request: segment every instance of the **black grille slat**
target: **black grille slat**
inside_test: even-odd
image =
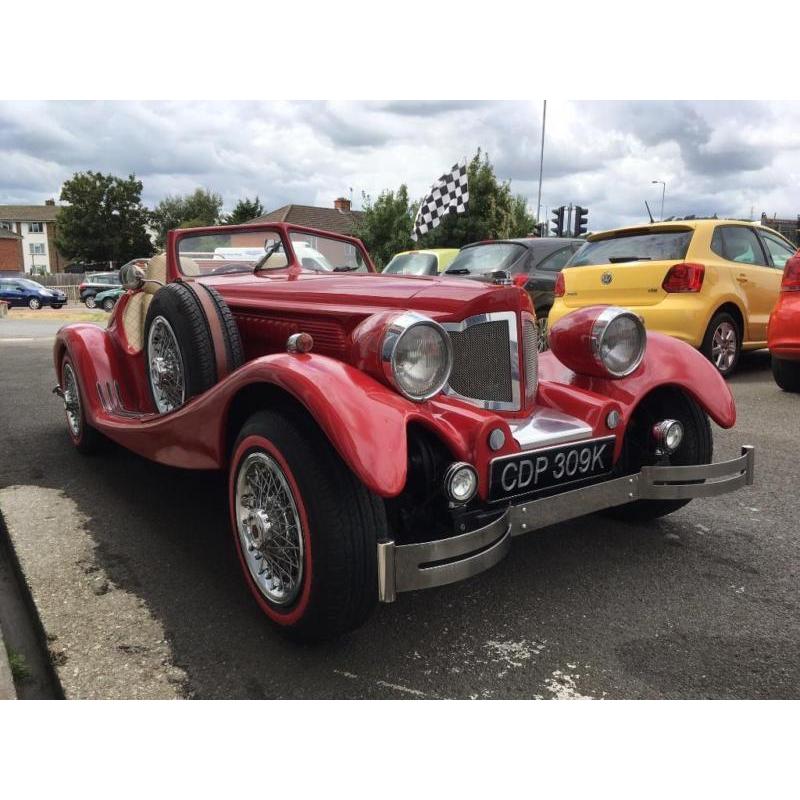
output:
[[[449,330],[453,351],[453,367],[449,383],[451,389],[463,397],[479,400],[509,403],[513,401],[512,377],[509,348],[510,333],[508,322],[504,320],[478,323],[469,326],[462,331]]]

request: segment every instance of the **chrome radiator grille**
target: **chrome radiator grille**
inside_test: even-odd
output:
[[[538,329],[534,318],[528,314],[523,314],[523,350],[525,369],[525,394],[527,399],[531,400],[535,397],[538,383]]]
[[[445,391],[482,407],[497,410],[517,410],[521,407],[522,387],[519,352],[520,338],[517,326],[517,318],[515,312],[499,312],[471,317],[460,323],[445,323],[444,327],[450,335],[453,349],[453,367],[449,383]],[[532,334],[526,327],[523,332],[524,361],[526,373],[532,377],[535,392],[537,354],[536,339],[536,330],[534,325]]]

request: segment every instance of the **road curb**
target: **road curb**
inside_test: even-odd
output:
[[[13,677],[5,644],[4,642],[2,628],[0,628],[0,700],[13,700],[17,698]]]

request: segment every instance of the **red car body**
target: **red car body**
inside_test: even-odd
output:
[[[432,437],[451,461],[473,466],[477,474],[477,493],[466,507],[440,502],[441,515],[452,514],[452,530],[409,538],[392,530],[377,545],[377,596],[391,602],[397,592],[447,583],[473,575],[497,562],[509,549],[511,536],[558,521],[627,502],[687,498],[722,493],[753,481],[753,456],[750,448],[731,463],[702,466],[653,466],[628,477],[616,471],[567,491],[520,494],[499,502],[492,498],[492,466],[516,456],[554,449],[552,431],[562,425],[561,445],[606,437],[612,446],[615,469],[620,465],[626,432],[644,399],[662,389],[681,392],[721,427],[733,427],[737,415],[730,389],[714,368],[692,347],[657,333],[649,334],[642,363],[629,375],[619,378],[580,366],[590,359],[592,323],[602,309],[588,308],[569,315],[551,332],[553,351],[536,355],[521,334],[511,344],[511,373],[521,388],[516,403],[477,402],[446,390],[420,403],[410,400],[383,378],[381,357],[388,324],[410,310],[447,328],[454,341],[464,322],[506,315],[510,331],[522,332],[534,313],[529,295],[515,285],[487,285],[475,281],[378,274],[359,240],[284,224],[172,231],[167,238],[167,283],[187,281],[179,266],[179,243],[184,237],[233,231],[282,237],[288,262],[285,268],[267,272],[200,276],[192,279],[218,290],[232,312],[244,347],[244,364],[174,411],[158,414],[148,388],[147,353],[131,346],[121,320],[136,291],[121,296],[106,329],[84,324],[66,325],[58,334],[53,356],[60,384],[65,356],[76,368],[85,423],[117,443],[158,463],[190,469],[228,469],[237,432],[258,403],[292,402],[306,411],[359,482],[384,503],[401,502],[408,489],[419,437]],[[333,238],[359,251],[368,272],[321,274],[302,269],[290,237],[299,234]],[[313,336],[313,349],[306,353],[287,351],[287,337],[302,332]],[[471,353],[476,371],[484,368],[479,351]]]
[[[783,388],[790,391],[800,391],[800,250],[785,265],[780,294],[776,305],[771,314],[768,325],[768,345],[772,358],[773,373],[778,384]]]

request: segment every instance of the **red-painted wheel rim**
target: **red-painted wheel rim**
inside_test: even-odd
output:
[[[271,441],[260,435],[250,435],[239,443],[232,457],[229,478],[229,503],[232,531],[241,566],[247,583],[262,610],[276,623],[287,626],[297,623],[306,612],[309,603],[313,578],[312,565],[312,547],[307,512],[295,477],[284,456]],[[297,591],[292,594],[289,602],[281,602],[280,593],[270,589],[266,581],[275,575],[281,580],[284,574],[277,571],[269,572],[264,560],[265,574],[263,578],[253,569],[253,554],[245,549],[247,544],[262,543],[258,537],[264,534],[262,529],[256,536],[247,536],[242,529],[243,522],[237,514],[237,494],[240,489],[240,479],[244,466],[255,456],[261,457],[278,467],[290,495],[299,523],[299,541],[302,572]],[[263,517],[263,522],[277,522],[271,507]],[[263,553],[270,554],[270,543],[263,543]],[[238,506],[241,510],[241,497]]]

